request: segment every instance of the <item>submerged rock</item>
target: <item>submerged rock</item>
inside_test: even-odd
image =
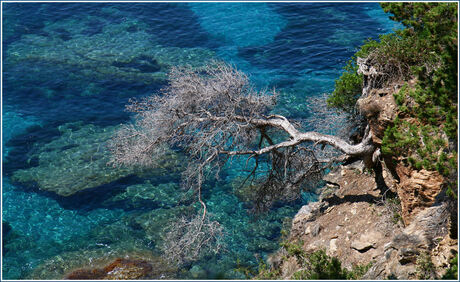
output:
[[[7,245],[13,245],[14,248],[14,239],[16,239],[21,236],[15,232],[12,227],[8,221],[2,220],[2,247],[3,245],[2,251],[2,255],[4,255],[8,252],[10,251],[10,246]]]
[[[191,206],[179,206],[172,208],[161,208],[153,210],[149,212],[144,213],[138,216],[133,216],[130,220],[129,224],[138,226],[145,231],[145,238],[150,241],[157,246],[161,245],[163,242],[163,240],[169,240],[163,237],[167,228],[172,222],[177,221],[178,218],[190,216],[196,212],[195,206],[189,205]]]
[[[48,280],[53,279],[92,280],[110,280],[159,279],[170,279],[174,278],[176,270],[159,257],[146,250],[140,251],[123,251],[121,247],[116,249],[84,250],[66,253],[50,258],[40,265],[29,275],[28,279],[44,279]]]
[[[83,269],[77,269],[66,275],[65,279],[78,280],[96,279],[99,280],[103,279],[112,280],[126,280],[141,279],[146,278],[152,272],[153,268],[152,264],[145,260],[137,260],[131,259],[117,258],[111,263],[103,268]],[[161,278],[163,277],[159,277],[157,279]]]
[[[128,19],[118,24],[107,24],[99,31],[93,34],[81,33],[86,27],[84,23],[79,23],[76,30],[67,30],[58,26],[68,26],[68,20],[61,22],[50,23],[44,28],[47,32],[43,34],[25,34],[18,40],[9,45],[6,51],[5,61],[9,66],[20,65],[25,63],[66,66],[71,67],[73,71],[89,79],[107,80],[114,79],[130,82],[141,82],[146,84],[166,80],[166,76],[172,66],[185,65],[202,66],[216,55],[211,51],[203,48],[187,48],[169,47],[158,45],[155,36],[143,31],[142,24],[132,19]],[[91,18],[81,20],[90,24]]]
[[[131,185],[127,187],[125,192],[118,194],[114,197],[107,200],[105,204],[117,205],[117,203],[123,203],[124,207],[136,209],[141,209],[146,207],[151,208],[169,208],[177,206],[182,202],[190,201],[191,197],[194,201],[193,195],[193,191],[190,190],[189,193],[182,193],[178,183],[169,183],[154,185],[148,180],[141,184]]]
[[[57,139],[37,149],[35,153],[31,155],[30,159],[38,159],[38,166],[15,171],[12,177],[13,181],[24,183],[36,183],[40,189],[53,192],[61,196],[69,196],[83,190],[100,186],[106,184],[135,173],[141,173],[141,171],[131,167],[114,167],[107,165],[110,159],[110,154],[105,147],[106,142],[110,140],[117,128],[116,126],[102,128],[91,124],[82,126],[78,123],[71,123],[58,127],[62,135]],[[163,158],[159,160],[156,166],[149,170],[148,176],[162,176],[166,174],[170,175],[178,172],[181,166],[176,153],[170,152]]]

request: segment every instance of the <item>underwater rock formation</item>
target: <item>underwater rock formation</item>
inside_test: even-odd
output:
[[[128,186],[125,191],[104,202],[104,204],[109,204],[115,206],[121,206],[117,203],[123,203],[122,206],[134,209],[142,209],[148,207],[149,209],[154,208],[171,208],[184,203],[185,202],[190,202],[190,199],[193,198],[193,191],[187,191],[190,193],[182,193],[180,189],[179,184],[174,182],[155,185],[148,180],[144,182],[145,183]]]
[[[186,206],[182,205],[171,208],[161,208],[153,210],[131,218],[129,223],[132,227],[133,225],[138,226],[145,231],[145,238],[155,245],[158,246],[162,245],[163,241],[169,239],[164,237],[166,230],[170,224],[175,221],[179,218],[184,216],[188,216],[195,213],[196,208],[192,205]]]
[[[91,251],[78,251],[61,254],[48,260],[39,266],[29,275],[28,279],[62,279],[85,280],[89,279],[96,280],[102,279],[111,280],[156,279],[170,279],[174,278],[176,270],[167,264],[164,260],[148,251],[124,251],[120,249],[100,251],[100,249]]]
[[[145,279],[148,274],[152,272],[153,266],[148,262],[144,260],[135,260],[131,259],[117,258],[111,263],[103,268],[83,269],[77,269],[66,275],[65,279],[76,280],[86,280],[90,279],[101,280],[122,280]]]
[[[2,247],[3,245],[2,251],[2,255],[5,255],[9,250],[9,248],[7,246],[11,241],[12,240],[18,237],[19,235],[15,233],[12,227],[9,222],[8,222],[4,220],[2,222]]]
[[[166,80],[166,76],[172,66],[186,65],[201,66],[214,57],[214,52],[201,48],[189,48],[167,47],[157,44],[155,37],[138,27],[143,25],[135,20],[129,19],[117,24],[106,24],[100,32],[90,35],[81,32],[86,28],[85,23],[90,22],[91,17],[78,23],[75,29],[73,25],[70,29],[66,30],[58,26],[65,26],[66,23],[51,23],[45,27],[43,34],[27,34],[9,45],[6,51],[5,62],[10,66],[17,66],[25,63],[66,66],[70,67],[81,76],[91,79],[106,80],[114,79],[137,83],[141,82],[147,84]]]
[[[57,139],[41,147],[37,148],[36,152],[31,155],[30,160],[34,159],[38,160],[38,166],[31,167],[26,169],[18,170],[13,173],[12,180],[21,183],[36,183],[40,189],[53,192],[61,196],[69,196],[79,191],[109,183],[132,174],[143,172],[131,167],[114,167],[107,165],[110,159],[110,154],[105,147],[105,143],[111,139],[117,127],[107,127],[103,128],[89,124],[83,126],[78,123],[72,123],[59,126],[62,135]],[[175,153],[171,152],[165,155],[164,159],[158,160],[158,165],[149,171],[148,174],[144,172],[147,176],[162,176],[166,174],[170,175],[180,171],[180,161]]]

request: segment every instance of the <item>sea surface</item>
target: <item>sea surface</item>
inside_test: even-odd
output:
[[[113,168],[106,165],[110,157],[104,145],[111,137],[119,125],[130,121],[133,115],[123,110],[130,98],[153,95],[166,85],[168,68],[175,65],[201,66],[212,59],[224,60],[247,74],[257,89],[276,88],[281,94],[274,112],[305,121],[306,128],[328,130],[320,126],[335,111],[327,110],[324,104],[310,102],[331,92],[342,68],[364,40],[399,28],[375,3],[3,3],[3,58],[2,173],[3,279],[61,279],[66,270],[84,265],[103,256],[122,256],[132,253],[147,253],[161,257],[165,231],[170,223],[198,208],[195,199],[181,189],[181,171],[186,158],[182,152],[172,152],[151,171],[139,172],[129,168]],[[204,198],[214,219],[220,222],[226,233],[226,250],[183,266],[174,277],[193,279],[245,279],[245,273],[256,271],[260,261],[279,248],[282,229],[289,229],[289,221],[303,204],[317,200],[314,192],[304,192],[296,202],[278,202],[268,213],[256,215],[250,213],[250,203],[245,202],[244,192],[238,191],[235,180],[244,175],[238,165],[228,165],[218,181],[209,179],[204,188]]]

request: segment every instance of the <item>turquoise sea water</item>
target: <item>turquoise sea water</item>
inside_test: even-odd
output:
[[[195,210],[195,202],[180,189],[180,174],[185,157],[180,152],[172,153],[156,168],[148,173],[139,173],[129,169],[115,169],[105,166],[109,157],[103,146],[120,123],[129,121],[131,115],[123,110],[129,99],[153,94],[166,84],[166,73],[171,66],[183,64],[202,65],[211,59],[221,59],[246,72],[258,89],[276,87],[281,94],[279,104],[275,111],[291,118],[306,119],[308,127],[316,128],[315,109],[309,106],[309,99],[332,91],[334,83],[346,61],[366,38],[374,38],[397,27],[374,3],[91,3],[4,3],[3,8],[3,172],[3,277],[7,279],[44,278],[62,279],[64,266],[80,266],[104,253],[119,256],[132,252],[148,251],[160,257],[165,227],[183,214]],[[233,180],[242,174],[237,165],[229,166],[222,173],[221,180],[207,183],[204,197],[214,218],[222,224],[226,233],[226,251],[185,266],[177,277],[206,279],[223,278],[246,278],[235,268],[242,267],[256,269],[259,261],[277,249],[283,222],[292,217],[301,205],[316,199],[315,195],[306,193],[296,202],[278,204],[268,213],[256,217],[248,212],[250,206],[235,194]]]

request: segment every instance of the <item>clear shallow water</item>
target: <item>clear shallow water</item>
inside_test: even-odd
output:
[[[118,3],[76,3],[30,4],[6,3],[3,10],[4,46],[3,125],[3,218],[13,230],[4,240],[3,274],[6,279],[42,278],[61,278],[63,269],[49,267],[58,257],[63,259],[62,265],[82,265],[87,258],[107,253],[118,255],[135,251],[149,250],[160,256],[161,233],[169,221],[196,208],[194,202],[179,190],[181,156],[173,154],[151,173],[133,175],[133,171],[110,171],[104,166],[108,156],[100,144],[108,140],[118,124],[129,121],[129,114],[122,111],[129,98],[152,94],[165,85],[165,74],[170,66],[184,63],[200,65],[213,58],[219,58],[233,64],[248,74],[257,87],[276,87],[281,93],[280,102],[275,111],[292,118],[310,119],[314,113],[307,103],[307,99],[331,91],[342,67],[364,39],[388,32],[397,26],[386,17],[377,4],[279,3],[200,3],[178,4]],[[296,203],[280,203],[268,214],[255,218],[248,213],[248,205],[235,195],[233,180],[242,174],[235,163],[224,170],[221,181],[207,183],[205,197],[210,211],[227,231],[227,251],[187,266],[181,277],[192,278],[244,278],[235,268],[239,266],[256,268],[259,259],[276,250],[284,220],[293,216],[301,205],[316,198],[306,193]],[[54,193],[64,194],[69,189],[86,189],[67,197]]]

